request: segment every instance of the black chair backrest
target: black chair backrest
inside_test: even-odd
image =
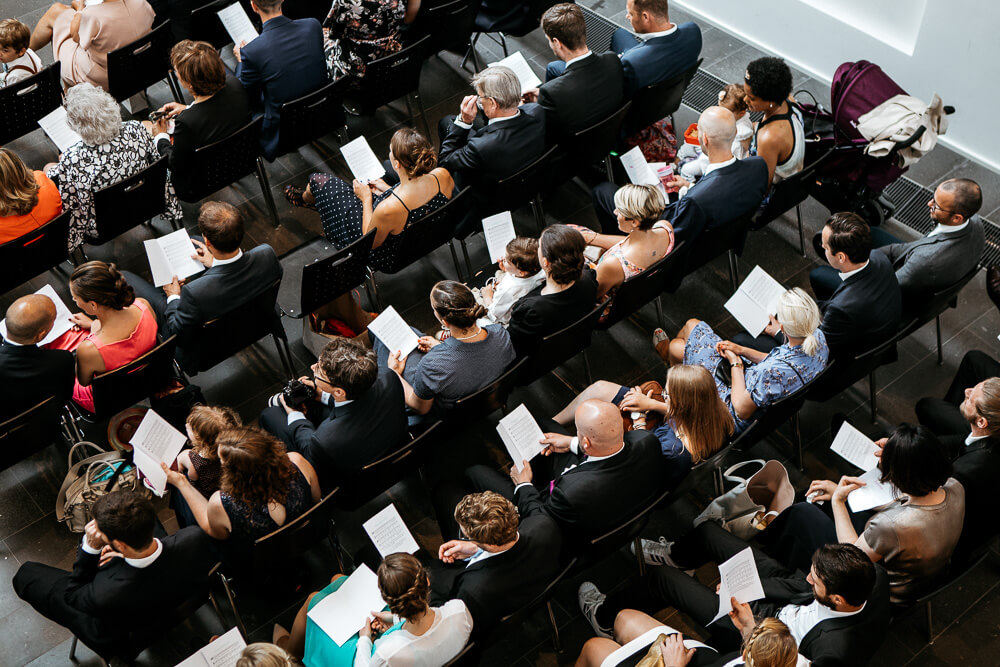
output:
[[[325,0],[285,0],[282,5],[282,13],[286,16],[294,20],[305,18],[314,18],[322,24],[327,17],[331,9],[330,3]]]
[[[756,429],[754,442],[758,441],[771,433],[784,424],[802,409],[812,387],[819,385],[831,371],[833,365],[828,363],[817,375],[800,387],[796,388],[793,392],[762,408],[758,409],[755,421]]]
[[[608,317],[597,325],[599,329],[605,330],[637,311],[661,295],[665,290],[670,279],[680,271],[684,265],[686,249],[686,241],[677,243],[671,252],[640,273],[625,280],[615,291]]]
[[[280,278],[243,303],[203,324],[197,337],[198,353],[198,371],[204,371],[227,359],[266,336],[275,333],[283,334],[275,306],[280,285]]]
[[[497,410],[505,407],[508,398],[515,386],[520,373],[528,360],[522,359],[511,366],[496,380],[476,392],[458,400],[448,413],[446,421],[451,425],[463,425],[484,418]]]
[[[108,91],[117,101],[122,101],[144,90],[167,76],[170,69],[169,53],[173,43],[170,21],[167,20],[151,30],[148,34],[107,54]]]
[[[334,489],[306,512],[269,534],[257,539],[252,548],[252,568],[255,582],[267,581],[281,575],[283,571],[287,569],[289,561],[300,556],[329,535],[332,526],[331,521],[334,502],[338,489]]]
[[[369,114],[386,104],[418,90],[421,70],[431,45],[430,36],[426,36],[401,50],[368,63],[358,91],[350,96],[357,103],[362,113]]]
[[[86,235],[86,242],[95,245],[101,245],[164,212],[166,206],[165,195],[165,184],[167,176],[167,157],[163,156],[136,174],[95,192],[93,196],[97,232],[96,236]]]
[[[453,0],[453,1],[430,8],[422,18],[430,33],[431,40],[428,53],[437,53],[443,50],[463,50],[468,48],[469,40],[474,31],[475,15],[480,3],[467,0]]]
[[[516,173],[497,182],[492,188],[488,195],[488,202],[483,215],[485,216],[508,210],[512,211],[530,201],[540,192],[546,190],[552,176],[549,172],[552,161],[559,151],[559,146],[553,146],[542,155]]]
[[[396,450],[365,466],[359,471],[334,471],[332,477],[339,483],[340,491],[336,499],[336,507],[346,511],[354,511],[388,490],[396,484],[417,472],[434,440],[442,429],[442,421],[436,421],[431,426]]]
[[[741,254],[750,229],[751,219],[751,214],[722,224],[702,232],[691,245],[683,271],[684,275],[691,274],[721,255],[733,249],[737,254]]]
[[[912,329],[915,320],[911,320],[900,329],[896,334],[866,350],[858,353],[849,359],[834,359],[830,362],[836,364],[835,370],[827,369],[821,381],[814,381],[810,386],[810,390],[807,394],[807,399],[814,401],[825,401],[869,374],[880,366],[894,361],[898,358],[897,345]]]
[[[345,125],[346,119],[342,103],[346,88],[350,81],[346,76],[322,86],[317,90],[295,100],[284,103],[281,108],[278,155],[284,155],[312,142]]]
[[[192,175],[190,182],[195,185],[190,192],[176,191],[181,201],[196,202],[253,172],[257,166],[257,159],[260,154],[260,135],[263,121],[263,117],[257,117],[242,128],[225,138],[196,150],[191,167]]]
[[[412,223],[401,232],[402,237],[398,242],[397,251],[389,266],[381,267],[385,273],[394,274],[427,256],[432,252],[452,239],[458,225],[469,210],[470,188],[467,187],[456,193],[445,205]]]
[[[217,12],[232,4],[236,4],[236,0],[215,0],[195,9],[191,12],[190,19],[192,39],[207,42],[217,49],[220,50],[232,43],[232,39],[229,35],[218,16]]]
[[[766,206],[754,214],[751,229],[757,230],[762,228],[802,202],[809,196],[809,188],[814,178],[816,170],[833,154],[835,149],[830,149],[811,163],[804,166],[802,170],[786,178],[774,182]]]
[[[966,275],[951,285],[933,292],[928,298],[925,294],[922,298],[904,296],[904,312],[916,318],[919,326],[936,317],[949,308],[957,306],[956,299],[958,294],[975,276],[979,270],[978,265],[973,267]]]
[[[685,91],[702,63],[700,58],[697,63],[689,70],[664,81],[651,85],[637,91],[633,96],[631,109],[623,124],[623,131],[625,136],[631,136],[669,115],[674,113],[679,108]]]
[[[0,470],[4,470],[18,462],[47,447],[59,438],[62,404],[53,396],[43,400],[34,406],[0,424]]]
[[[589,127],[579,131],[565,144],[571,160],[571,164],[574,171],[578,171],[604,159],[617,145],[619,141],[622,125],[632,106],[632,101],[627,101],[621,108]]]
[[[578,567],[585,567],[595,564],[639,536],[648,521],[649,513],[667,499],[672,491],[666,490],[659,493],[634,514],[618,525],[601,535],[590,540],[583,550],[577,562]],[[570,542],[564,545],[564,553],[569,549],[577,548]]]
[[[95,409],[94,414],[97,419],[106,418],[149,397],[154,393],[164,388],[174,377],[173,361],[176,336],[174,335],[156,346],[148,352],[129,363],[114,370],[94,377],[91,384]]]
[[[0,144],[5,144],[21,136],[39,128],[38,120],[62,105],[62,93],[63,89],[60,72],[60,62],[56,61],[37,74],[0,89]]]
[[[592,335],[601,314],[607,305],[607,299],[591,311],[561,330],[543,337],[537,348],[527,357],[527,363],[518,379],[519,385],[528,385],[558,367],[590,346]]]
[[[5,292],[60,264],[68,259],[69,231],[71,219],[71,211],[67,210],[36,230],[0,245],[0,294]]]
[[[300,293],[300,306],[302,314],[309,314],[343,294],[348,292],[364,283],[368,274],[367,264],[375,237],[376,229],[371,231],[349,245],[337,251],[329,257],[303,266]]]

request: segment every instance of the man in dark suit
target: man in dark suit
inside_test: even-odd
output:
[[[766,164],[761,157],[750,157],[739,161],[732,154],[732,144],[736,134],[736,122],[732,112],[722,107],[712,105],[702,113],[698,122],[698,136],[701,147],[709,159],[709,166],[694,185],[679,176],[672,182],[675,186],[688,188],[684,196],[666,206],[661,218],[671,222],[677,242],[685,240],[690,244],[695,242],[703,231],[717,228],[756,211],[768,189]],[[614,214],[614,195],[618,187],[611,183],[601,183],[593,189],[594,205],[604,233],[619,234],[617,219]]]
[[[638,37],[623,29],[617,30],[612,37],[610,49],[620,55],[624,69],[626,99],[630,98],[639,90],[647,86],[664,81],[689,70],[696,65],[702,46],[702,36],[699,26],[692,22],[677,25],[670,22],[668,0],[628,0],[626,4],[626,16]],[[553,74],[559,73],[561,63],[553,63],[550,67]]]
[[[151,502],[141,494],[130,491],[116,491],[99,498],[92,509],[94,519],[88,524],[72,570],[68,572],[37,562],[24,563],[13,578],[13,587],[17,595],[49,619],[67,628],[86,645],[101,656],[111,656],[127,649],[126,639],[131,631],[156,632],[157,622],[201,588],[207,587],[209,570],[217,560],[207,535],[195,525],[162,539],[154,538],[155,512]]]
[[[72,353],[64,350],[48,350],[36,346],[52,330],[56,316],[56,307],[49,297],[37,293],[18,298],[6,311],[7,334],[0,348],[0,375],[4,380],[0,385],[0,422],[5,421],[36,405],[52,395],[61,404],[69,400],[73,390],[75,374],[75,361]]]
[[[513,71],[503,66],[492,66],[477,75],[471,82],[477,94],[464,97],[459,116],[445,116],[439,123],[439,135],[442,139],[438,163],[452,174],[459,189],[468,185],[474,188],[474,209],[459,226],[459,235],[463,237],[481,225],[481,215],[476,211],[489,197],[491,188],[496,182],[514,174],[542,155],[545,149],[545,122],[543,109],[537,104],[526,104],[519,106],[521,98],[520,82]],[[487,120],[486,125],[476,126],[478,108]]]
[[[881,644],[890,621],[888,577],[883,569],[874,565],[865,553],[852,544],[828,544],[815,551],[809,574],[791,570],[751,546],[766,598],[749,604],[736,603],[730,615],[712,623],[719,609],[719,598],[714,589],[685,574],[684,569],[696,569],[709,562],[721,563],[750,547],[749,543],[727,532],[715,522],[705,522],[678,542],[668,543],[666,563],[658,567],[651,567],[645,576],[619,593],[605,596],[589,581],[581,585],[579,598],[585,615],[598,633],[607,634],[618,612],[626,607],[657,614],[666,605],[680,610],[711,631],[710,645],[722,652],[736,650],[761,618],[773,616],[785,623],[798,644],[799,652],[818,667],[866,664]]]
[[[1000,363],[984,352],[970,349],[963,357],[951,384],[943,399],[932,397],[921,398],[914,407],[919,423],[928,426],[947,445],[954,445],[956,439],[960,441],[970,436],[970,423],[961,407],[967,404],[970,393],[978,386],[988,379],[1000,376]],[[995,402],[991,401],[981,404],[988,409],[992,404],[997,410],[994,421],[1000,427],[1000,395]]]
[[[337,475],[357,470],[398,448],[408,441],[404,391],[398,376],[388,369],[379,369],[374,352],[352,339],[336,338],[327,343],[312,369],[313,377],[299,379],[314,390],[315,396],[303,406],[289,406],[281,393],[272,398],[272,406],[264,410],[260,417],[261,426],[284,441],[288,450],[302,454],[315,467],[325,493],[338,483]]]
[[[562,433],[550,432],[545,434],[546,456],[535,458],[531,463],[521,462],[522,470],[512,467],[509,481],[490,467],[478,466],[469,469],[467,475],[477,488],[494,490],[513,499],[523,517],[543,513],[553,518],[571,538],[582,541],[595,538],[619,525],[654,500],[664,487],[665,465],[658,439],[646,431],[631,431],[623,437],[621,413],[612,403],[587,399],[576,408],[575,419],[578,437],[573,438]]]
[[[547,133],[552,143],[587,128],[609,116],[622,106],[624,85],[622,64],[617,55],[611,52],[599,55],[593,54],[586,45],[586,27],[582,10],[575,3],[560,3],[550,8],[542,15],[541,26],[551,49],[565,66],[563,73],[556,77],[548,77],[544,85],[524,93],[524,102],[537,102],[544,109]]]
[[[251,5],[263,22],[261,34],[251,42],[234,46],[234,54],[238,62],[236,75],[249,92],[252,100],[261,99],[265,108],[261,144],[266,159],[273,159],[278,148],[280,109],[283,104],[313,92],[329,81],[323,45],[323,32],[320,24],[314,17],[293,20],[283,16],[281,8],[283,0],[252,0]]]
[[[544,514],[519,518],[517,509],[509,500],[496,493],[487,491],[466,496],[455,506],[454,517],[466,539],[448,541],[441,545],[437,556],[446,566],[434,566],[431,578],[431,604],[436,606],[450,599],[459,599],[466,603],[474,623],[474,637],[483,637],[501,618],[522,608],[544,590],[559,569],[561,534],[553,520]]]
[[[225,202],[206,202],[200,209],[198,223],[204,241],[193,239],[198,253],[192,257],[206,266],[206,271],[182,286],[176,277],[160,291],[134,274],[122,271],[138,296],[147,299],[156,311],[160,336],[165,337],[178,334],[177,360],[186,372],[197,372],[199,353],[196,337],[203,323],[228,312],[248,301],[282,277],[283,271],[277,256],[269,245],[263,244],[245,253],[240,248],[244,235],[243,219],[237,208]]]
[[[227,137],[247,124],[250,119],[250,107],[246,92],[238,79],[227,75],[223,62],[213,47],[206,43],[188,41],[174,46],[171,51],[171,63],[182,86],[194,96],[196,104],[186,105],[172,101],[159,109],[167,113],[154,124],[154,140],[159,153],[167,156],[173,185],[181,200],[195,199],[190,193],[199,184],[193,183],[192,161],[196,150]],[[171,118],[174,124],[172,135],[166,133]]]

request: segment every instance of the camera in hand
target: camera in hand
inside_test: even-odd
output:
[[[283,389],[283,395],[285,403],[290,407],[299,408],[308,400],[314,396],[313,389],[297,379],[293,379],[288,382]]]

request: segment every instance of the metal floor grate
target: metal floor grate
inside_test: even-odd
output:
[[[922,234],[928,233],[934,226],[927,213],[927,201],[932,197],[933,192],[908,178],[902,177],[886,187],[884,194],[896,207],[893,219]],[[700,68],[682,98],[683,104],[698,113],[717,103],[718,93],[727,82]],[[609,51],[611,37],[618,28],[629,29],[615,23],[586,7],[580,6],[583,11],[587,30],[587,45],[595,54]],[[986,246],[979,264],[983,267],[1000,264],[1000,226],[984,218]]]

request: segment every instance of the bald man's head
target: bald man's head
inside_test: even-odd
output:
[[[698,123],[699,140],[709,154],[715,151],[725,152],[731,154],[731,147],[737,133],[735,117],[731,111],[720,106],[710,106],[700,115]]]
[[[578,435],[586,453],[590,456],[606,456],[616,452],[623,446],[623,425],[620,411],[613,403],[592,399],[583,402],[578,407],[575,414],[575,421]]]
[[[17,299],[6,311],[7,338],[13,342],[24,345],[32,345],[41,340],[51,329],[54,323],[56,315],[56,307],[49,297],[37,294],[33,294]]]

